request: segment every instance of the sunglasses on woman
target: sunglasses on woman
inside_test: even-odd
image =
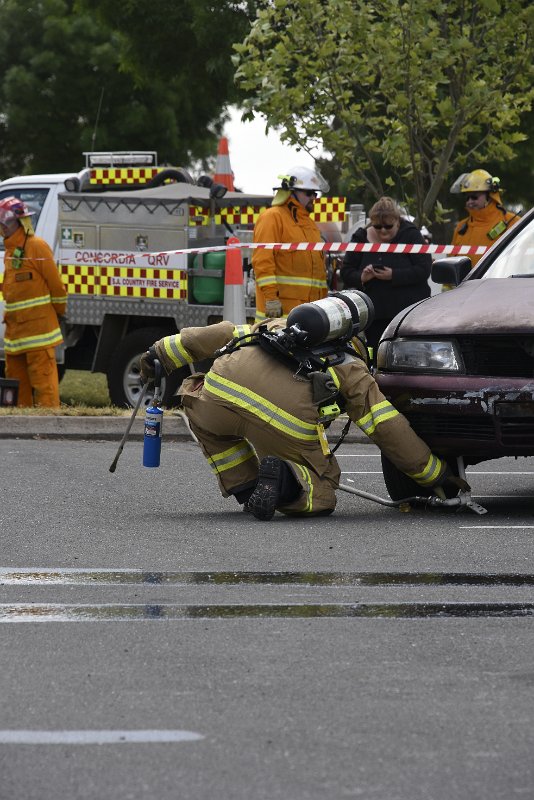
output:
[[[380,229],[390,230],[394,228],[394,224],[373,224],[372,227],[376,230],[382,230]]]

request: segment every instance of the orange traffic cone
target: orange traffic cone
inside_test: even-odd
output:
[[[230,163],[228,144],[228,140],[226,137],[222,137],[219,141],[215,173],[213,178],[214,182],[226,186],[229,191],[234,191],[234,187],[233,174]]]
[[[230,237],[227,241],[228,248],[226,251],[223,314],[223,320],[230,321],[238,325],[246,324],[246,316],[242,260],[242,256],[240,248],[234,246],[240,243],[238,238],[234,237]]]

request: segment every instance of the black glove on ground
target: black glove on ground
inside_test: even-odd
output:
[[[449,497],[453,497],[457,495],[459,491],[466,492],[470,492],[472,487],[463,479],[455,475],[447,464],[446,470],[439,480],[432,488],[439,497],[443,493]],[[436,491],[437,490],[442,490],[442,492]]]

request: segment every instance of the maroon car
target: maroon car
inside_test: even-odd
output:
[[[383,393],[408,419],[415,430],[435,452],[445,457],[454,469],[459,455],[467,465],[505,456],[534,456],[534,208],[499,239],[472,270],[467,257],[448,258],[435,262],[432,269],[432,281],[452,284],[457,288],[426,299],[402,311],[390,324],[384,333],[378,349],[376,378]],[[414,484],[383,458],[384,478],[390,495],[395,499],[416,493]]]

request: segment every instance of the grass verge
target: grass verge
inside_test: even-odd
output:
[[[131,415],[131,409],[119,408],[111,405],[107,385],[106,376],[102,373],[95,373],[79,370],[67,370],[60,384],[60,397],[61,405],[60,409],[0,407],[0,415],[59,416],[127,416]]]

